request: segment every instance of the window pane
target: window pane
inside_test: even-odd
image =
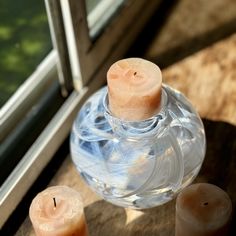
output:
[[[112,16],[116,13],[118,13],[119,8],[120,8],[125,1],[126,0],[101,0],[97,1],[93,0],[86,0],[86,4],[88,17],[87,16],[88,20],[89,33],[91,38],[95,38],[108,23]]]
[[[5,0],[1,0],[0,7],[0,106],[1,108],[8,99],[36,68],[37,66],[51,50],[52,46],[45,7],[43,0],[38,1],[24,0],[13,1]]]
[[[96,6],[97,5],[103,0],[86,0],[86,5],[87,13],[89,14]]]

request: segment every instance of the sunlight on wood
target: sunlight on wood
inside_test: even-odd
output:
[[[126,209],[126,225],[130,224],[130,223],[138,218],[144,214],[142,211],[139,211],[131,209]]]

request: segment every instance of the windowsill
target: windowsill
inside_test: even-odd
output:
[[[183,92],[192,102],[200,113],[204,123],[207,135],[207,145],[208,147],[204,164],[195,182],[211,182],[227,190],[232,200],[236,200],[236,194],[234,190],[234,184],[235,174],[233,162],[233,145],[235,145],[235,141],[236,121],[235,103],[228,94],[236,93],[236,86],[233,77],[233,70],[234,57],[233,53],[236,49],[236,34],[230,37],[178,63],[163,71],[165,82],[173,87],[178,89]],[[162,235],[170,235],[174,232],[175,204],[175,200],[157,208],[146,210],[144,219],[144,213],[139,211],[124,209],[112,205],[99,198],[82,180],[68,155],[49,185],[67,185],[77,190],[81,193],[84,203],[85,209],[85,213],[91,235],[95,232],[99,235],[107,236],[105,227],[110,227],[109,225],[113,224],[113,235],[120,235],[121,231],[125,235],[129,232],[152,232],[161,228],[167,233]],[[17,235],[34,235],[28,216],[27,218],[17,233]],[[221,67],[221,64],[215,59],[215,55],[220,55],[225,54],[224,62],[225,67]],[[222,142],[227,143],[228,149],[226,158],[225,154],[226,150]],[[224,165],[224,169],[222,169],[222,159],[228,158]],[[140,226],[140,222],[145,220],[146,224]],[[209,84],[213,86],[209,90]],[[224,107],[221,106],[222,102],[224,102]],[[113,220],[107,221],[108,217]],[[219,92],[219,85],[222,87]],[[231,172],[231,176],[227,175]],[[153,217],[157,219],[153,221]],[[214,161],[214,168],[212,164]]]

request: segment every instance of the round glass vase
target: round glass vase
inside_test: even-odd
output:
[[[107,86],[101,89],[90,97],[81,108],[74,122],[71,134],[70,143],[72,159],[77,169],[88,185],[104,199],[114,204],[124,207],[129,207],[137,209],[142,209],[157,206],[173,199],[176,193],[192,182],[200,170],[205,154],[206,144],[204,128],[201,120],[197,113],[185,97],[179,92],[163,84],[162,91],[161,106],[158,113],[154,116],[142,121],[133,122],[122,120],[112,115],[109,110],[107,95]]]

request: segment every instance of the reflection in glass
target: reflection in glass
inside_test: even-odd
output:
[[[91,38],[95,38],[99,33],[107,24],[108,22],[111,18],[120,8],[125,1],[126,0],[101,0],[97,1],[93,0],[86,0],[87,14],[88,14],[87,18],[88,22],[88,26],[90,31],[89,33]]]
[[[99,3],[103,0],[86,0],[86,7],[88,15],[98,4],[101,4]]]

